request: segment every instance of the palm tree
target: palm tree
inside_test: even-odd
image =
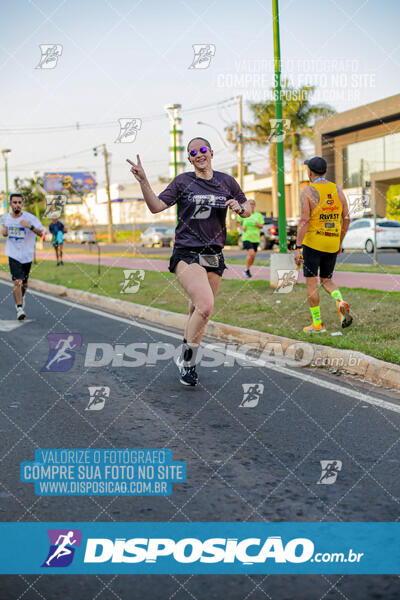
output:
[[[303,156],[302,145],[305,138],[313,139],[313,126],[317,118],[331,115],[337,112],[327,104],[311,104],[311,97],[315,91],[315,86],[309,85],[295,88],[285,79],[282,83],[282,105],[283,119],[288,119],[290,123],[284,139],[284,149],[291,152],[292,166],[291,213],[295,215],[299,197],[299,189],[297,162]],[[275,101],[272,99],[265,102],[251,103],[250,107],[254,118],[254,124],[246,124],[246,130],[261,139],[251,142],[264,147],[267,140],[273,141],[271,124],[271,120],[275,119]],[[273,180],[272,184],[273,210],[274,215],[278,215],[276,143],[269,143],[269,160]]]

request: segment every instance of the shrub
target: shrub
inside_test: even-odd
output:
[[[238,245],[239,236],[239,232],[237,231],[229,231],[228,233],[227,231],[226,241],[226,245]]]

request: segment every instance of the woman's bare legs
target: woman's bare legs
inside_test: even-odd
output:
[[[220,284],[221,277],[215,273],[207,273],[205,269],[196,263],[188,264],[181,260],[176,267],[175,274],[179,283],[188,294],[190,299],[189,308],[189,317],[186,326],[185,333],[185,337],[189,345],[194,344],[198,345],[201,341],[205,327],[212,313],[214,303],[214,299]]]

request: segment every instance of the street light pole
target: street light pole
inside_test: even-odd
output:
[[[238,102],[238,141],[237,139],[238,147],[238,173],[239,185],[243,191],[244,166],[243,163],[243,144],[242,125],[243,127],[242,118],[242,99],[243,99],[242,95],[237,96]]]
[[[8,178],[8,155],[11,151],[11,149],[2,149],[1,152],[2,153],[5,164],[5,175],[6,195],[6,212],[8,212],[9,208],[9,199]]]
[[[174,165],[174,177],[176,177],[178,173],[177,160],[177,152],[176,133],[176,122],[174,119],[173,126],[173,151],[174,161],[173,159]]]
[[[221,134],[216,127],[208,123],[201,121],[197,121],[196,124],[209,127],[213,129],[216,133],[221,141],[224,147],[229,150],[229,146],[228,145],[225,141]]]
[[[184,146],[182,144],[182,136],[183,132],[181,126],[182,119],[180,115],[181,108],[181,104],[171,104],[165,106],[165,110],[170,122],[170,141],[169,152],[170,150],[169,174],[171,180],[183,171],[185,164],[183,157]]]
[[[285,197],[284,162],[283,133],[282,110],[281,87],[281,68],[280,49],[279,26],[279,19],[278,0],[272,0],[273,8],[273,23],[274,45],[275,79],[275,105],[276,127],[277,161],[278,197],[278,213],[279,243],[280,253],[287,253],[286,222]]]
[[[169,174],[171,180],[177,176],[180,172],[183,172],[184,165],[183,156],[184,147],[182,144],[182,137],[183,133],[181,126],[182,119],[180,113],[182,107],[181,104],[169,104],[164,107],[170,122],[170,142],[169,151],[173,153],[169,163]],[[178,207],[176,204],[176,222],[178,222]],[[179,129],[176,128],[178,123]]]
[[[34,171],[32,174],[35,186],[35,214],[38,219],[39,219],[39,214],[38,195],[38,187],[37,178],[39,174],[39,172],[38,171]]]
[[[374,201],[374,211],[373,216],[374,236],[374,240],[373,261],[373,266],[377,266],[378,265],[377,252],[377,234],[376,230],[377,226],[377,208],[376,203],[377,205],[376,199],[377,201],[376,194],[377,196],[375,188]]]

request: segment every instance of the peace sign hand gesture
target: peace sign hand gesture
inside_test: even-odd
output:
[[[132,161],[128,159],[125,160],[131,165],[131,169],[130,170],[131,172],[139,183],[146,181],[146,175],[142,166],[139,155],[137,155],[137,164],[136,164]]]

